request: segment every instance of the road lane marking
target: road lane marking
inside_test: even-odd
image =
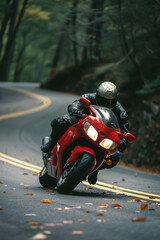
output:
[[[146,195],[152,195],[150,194],[152,193],[143,192],[135,190],[129,189],[126,188],[113,185],[98,181],[97,180],[96,184],[106,187],[109,187],[115,189],[123,190],[129,192],[133,192],[133,190],[135,194],[136,193]],[[154,194],[152,194],[153,197],[160,197],[160,195]]]
[[[26,110],[13,113],[11,113],[5,114],[0,116],[0,120],[2,120],[11,118],[20,116],[29,114],[34,113],[38,111],[42,110],[50,106],[51,104],[51,100],[47,97],[36,94],[25,90],[14,88],[5,88],[13,91],[16,91],[26,95],[33,98],[40,100],[43,103],[40,106],[36,107]]]
[[[42,168],[38,166],[25,162],[21,160],[19,160],[15,158],[14,158],[2,153],[0,153],[0,160],[8,163],[15,166],[20,167],[27,170],[33,171],[38,173],[39,172],[43,169]]]
[[[113,192],[117,194],[125,195],[127,196],[134,197],[147,200],[158,202],[160,202],[160,195],[156,194],[148,193],[130,189],[125,188],[109,184],[103,182],[97,181],[97,184],[92,185],[87,182],[88,181],[83,181],[82,184],[95,188],[106,191]],[[7,155],[2,153],[0,153],[0,160],[21,168],[38,173],[42,170],[42,167],[29,163],[27,163],[23,161]],[[154,198],[152,200],[152,197],[156,197]]]
[[[128,196],[133,197],[144,199],[153,201],[160,202],[160,198],[159,200],[160,196],[160,195],[157,195],[159,198],[149,198],[151,197],[155,194],[149,193],[148,192],[149,196],[147,197],[148,196],[143,196],[146,195],[146,193],[145,192],[141,192],[141,193],[145,195],[136,194],[134,194],[135,191],[136,193],[136,190],[132,190],[133,193],[132,193],[126,191],[122,191],[114,189],[107,187],[106,187],[96,184],[93,185],[88,183],[88,182],[85,181],[81,182],[85,185],[95,188],[111,192],[115,192],[114,193]]]

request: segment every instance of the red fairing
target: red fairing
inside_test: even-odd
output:
[[[84,153],[85,152],[89,153],[95,157],[96,157],[95,153],[93,149],[86,146],[76,146],[72,152],[72,153],[69,159],[69,164],[73,164],[77,159],[79,155]]]

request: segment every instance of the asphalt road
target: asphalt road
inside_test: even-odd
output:
[[[62,116],[66,111],[68,104],[74,100],[76,96],[55,92],[42,90],[31,84],[4,84],[0,83],[0,100],[1,104],[0,109],[0,239],[5,240],[14,239],[18,240],[27,239],[36,239],[77,240],[81,239],[104,240],[102,239],[115,240],[127,239],[131,240],[156,239],[160,237],[160,176],[152,175],[136,170],[117,166],[112,169],[99,171],[98,183],[94,186],[88,186],[85,182],[78,185],[76,189],[69,195],[59,194],[56,190],[52,191],[42,188],[39,183],[37,174],[43,165],[41,157],[40,147],[42,137],[50,134],[50,122],[55,117]],[[27,92],[20,92],[10,88],[15,87],[19,89],[23,89]],[[45,99],[29,94],[28,92],[36,94],[47,98]],[[44,198],[50,201],[48,203],[43,203]]]

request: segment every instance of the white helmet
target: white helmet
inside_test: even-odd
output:
[[[113,109],[116,104],[118,98],[118,94],[117,90],[116,85],[111,82],[105,82],[101,83],[97,90],[96,99],[98,105],[107,107],[108,108]]]

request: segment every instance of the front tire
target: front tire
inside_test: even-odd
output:
[[[57,180],[50,176],[48,174],[47,168],[44,166],[39,176],[39,181],[41,185],[45,188],[52,188],[56,187],[57,183]]]
[[[65,194],[71,192],[80,182],[84,180],[88,171],[92,166],[94,158],[94,156],[89,153],[85,153],[79,157],[81,158],[75,162],[71,167],[68,163],[68,161],[64,166],[62,175],[58,181],[57,185],[57,189],[59,193],[61,193]]]

